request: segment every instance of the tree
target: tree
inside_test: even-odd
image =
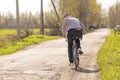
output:
[[[119,17],[120,13],[120,3],[118,4],[114,5],[116,6],[111,6],[109,10],[108,17],[109,15],[109,23],[110,27],[114,28],[116,25],[120,25],[120,15]]]
[[[61,16],[62,14],[68,12],[66,13],[70,13],[70,15],[75,17],[78,18],[79,18],[79,20],[86,24],[87,24],[87,17],[89,22],[89,23],[93,25],[98,24],[100,23],[101,13],[101,9],[99,4],[97,4],[96,0],[59,0],[59,4],[58,2],[59,6],[59,12]],[[88,15],[89,12],[89,17]]]
[[[102,12],[100,7],[101,6],[97,4],[96,0],[89,0],[89,8],[90,14],[89,23],[95,25],[101,22],[99,21],[102,16],[101,12]]]

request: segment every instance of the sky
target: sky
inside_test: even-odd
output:
[[[35,13],[40,11],[40,1],[42,0],[19,0],[19,12],[27,12],[25,11],[30,12],[32,12],[34,15]],[[0,0],[0,13],[6,13],[10,12],[14,14],[15,16],[16,12],[16,0]],[[52,0],[43,0],[43,2],[44,8],[43,6],[44,11],[48,11],[49,9],[50,4],[51,2],[50,1]]]
[[[110,6],[115,5],[117,2],[117,0],[97,0],[97,2],[101,4],[102,9],[108,10]],[[120,0],[118,0],[119,1],[120,3]]]
[[[40,11],[40,0],[19,0],[19,9],[20,13],[25,12],[32,12],[34,15],[35,13]],[[0,13],[4,13],[5,14],[9,12],[15,15],[16,13],[16,0],[0,0]],[[103,10],[104,9],[108,9],[110,6],[115,4],[117,0],[97,0],[97,2],[101,4]],[[49,6],[51,3],[50,1],[52,0],[43,0],[43,4],[44,6],[43,5],[44,9],[43,7],[44,11],[48,11],[50,9]]]

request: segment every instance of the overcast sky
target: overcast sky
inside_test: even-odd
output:
[[[19,8],[20,12],[32,12],[34,14],[39,11],[40,11],[40,0],[19,0]],[[0,0],[0,13],[6,13],[10,12],[14,14],[15,16],[16,12],[16,0]],[[117,0],[98,0],[96,1],[102,5],[102,9],[108,9],[110,6],[115,4]],[[44,6],[44,11],[48,11],[49,9],[49,5],[50,3],[51,5],[50,0],[43,0]]]
[[[25,11],[29,12],[32,12],[33,14],[39,11],[40,11],[40,0],[19,0],[19,11],[22,12],[27,12]],[[0,13],[6,13],[10,12],[14,14],[16,14],[16,0],[0,0]],[[50,0],[43,0],[44,10],[45,11],[49,10],[49,8]]]
[[[103,9],[104,9],[108,10],[110,6],[115,5],[117,1],[117,0],[97,0],[97,2],[101,4],[102,8]],[[118,0],[119,2],[120,0]]]

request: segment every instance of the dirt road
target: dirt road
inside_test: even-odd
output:
[[[84,38],[82,42],[82,46],[84,53],[84,54],[80,56],[80,67],[78,71],[76,71],[74,70],[74,66],[72,67],[68,65],[67,45],[67,44],[63,38],[61,39],[44,42],[38,45],[31,46],[25,49],[10,55],[1,56],[0,59],[0,80],[99,80],[98,74],[97,74],[99,71],[98,67],[96,63],[97,53],[100,47],[105,40],[106,36],[110,33],[109,30],[105,29],[99,29],[92,33],[90,33],[84,36]]]

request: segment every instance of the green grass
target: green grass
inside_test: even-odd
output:
[[[16,35],[17,33],[16,29],[0,29],[0,37],[4,35],[9,35],[7,34],[12,35]],[[40,33],[40,29],[33,29],[33,31],[35,34],[39,34]],[[44,29],[45,33],[46,33],[52,30],[50,29]]]
[[[16,30],[14,29],[0,29],[0,36],[8,34],[16,34]]]
[[[23,39],[18,42],[16,38],[17,38],[16,35],[17,33],[15,29],[0,29],[0,55],[4,55],[12,53],[22,49],[29,45],[34,44],[36,44],[43,41],[54,39],[58,38],[58,36],[47,36],[39,35],[39,29],[34,29],[34,32],[38,34],[35,34],[26,38]],[[45,29],[45,32],[47,32],[51,29]]]
[[[34,34],[39,34],[40,33],[40,29],[33,29]],[[46,34],[52,30],[53,29],[44,29],[44,34]]]
[[[23,39],[18,42],[14,42],[8,45],[3,48],[0,48],[0,55],[4,55],[12,53],[22,49],[29,45],[34,44],[40,43],[40,42],[54,39],[58,38],[58,36],[51,36],[37,35],[33,35],[28,37],[24,39]]]
[[[112,29],[111,33],[107,38],[105,42],[102,46],[100,50],[99,49],[98,59],[98,63],[100,67],[100,76],[101,80],[120,80],[120,34],[118,34],[114,35],[114,33]]]
[[[5,46],[9,44],[11,44],[11,42],[16,42],[16,30],[14,29],[0,29],[0,49]]]

